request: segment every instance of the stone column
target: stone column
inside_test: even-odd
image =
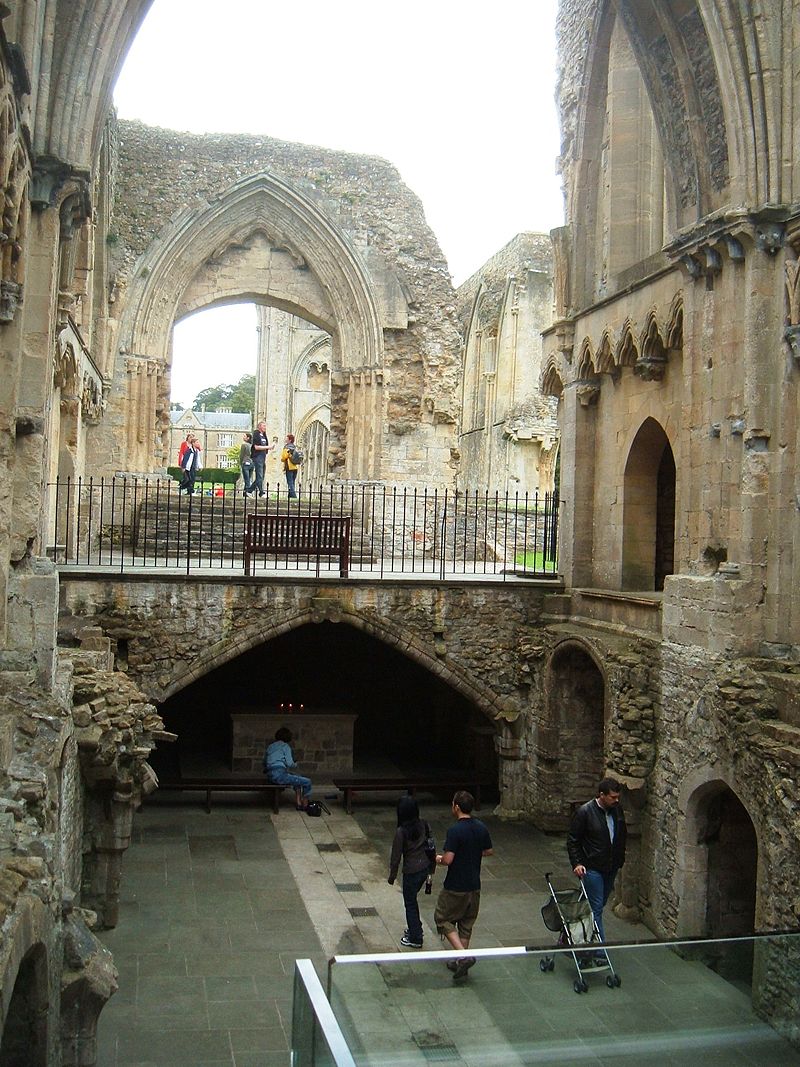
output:
[[[117,782],[110,791],[99,783],[95,784],[88,796],[87,813],[91,828],[92,848],[84,857],[83,884],[81,898],[83,904],[97,913],[104,927],[114,927],[118,923],[122,856],[130,845],[135,804],[138,800],[130,782]],[[79,741],[81,748],[86,749],[85,744]]]
[[[595,468],[595,444],[596,400],[599,387],[574,382],[564,388],[561,400],[562,412],[560,421],[561,475],[561,496],[559,518],[560,569],[564,576],[567,587],[591,584],[593,547],[593,511]]]

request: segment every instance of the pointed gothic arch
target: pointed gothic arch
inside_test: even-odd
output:
[[[195,204],[184,209],[142,256],[136,267],[120,329],[121,349],[132,366],[149,360],[166,369],[169,363],[171,329],[176,319],[199,307],[248,299],[285,309],[329,332],[331,340],[331,373],[344,382],[356,372],[363,388],[381,389],[384,342],[377,300],[365,268],[343,234],[304,195],[272,175],[260,173],[237,182],[214,202]],[[373,420],[360,447],[345,444],[346,472],[351,477],[377,477],[381,458],[380,427]],[[164,405],[165,384],[157,386],[159,397],[149,396],[147,403]],[[215,272],[213,285],[208,283],[209,271]]]
[[[639,357],[639,351],[636,340],[634,324],[628,318],[623,326],[616,350],[616,362],[618,367],[634,367]]]
[[[655,419],[648,417],[639,428],[631,444],[624,470],[623,508],[622,588],[628,590],[663,590],[665,577],[674,571],[676,475],[675,462],[672,447],[665,431]]]
[[[722,767],[701,766],[684,781],[678,800],[679,811],[682,817],[678,839],[677,893],[679,901],[678,934],[683,936],[722,937],[746,935],[754,932],[757,923],[761,828],[758,824],[757,807],[743,805],[736,779]],[[731,834],[735,840],[731,849]]]
[[[563,392],[564,385],[562,377],[555,360],[554,356],[551,355],[543,369],[540,384],[540,390],[543,396],[548,396],[560,398]]]
[[[492,722],[506,717],[502,698],[489,687],[465,671],[440,659],[432,647],[384,618],[348,611],[346,615],[335,614],[330,620],[362,631],[394,648],[432,673],[442,678],[449,686],[469,699]],[[261,619],[255,619],[252,625],[206,648],[191,664],[181,662],[163,688],[148,694],[160,703],[215,669],[284,633],[320,619],[315,608],[311,606],[275,621],[265,628]]]

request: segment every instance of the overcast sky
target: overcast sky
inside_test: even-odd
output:
[[[457,285],[523,229],[546,231],[562,223],[562,199],[555,167],[559,138],[554,100],[555,72],[554,18],[557,0],[408,0],[394,4],[372,0],[303,0],[290,4],[258,0],[155,0],[130,52],[114,93],[120,116],[158,126],[194,132],[245,132],[383,157],[392,162],[424,205],[427,219],[438,238]],[[172,399],[189,402],[202,387],[233,380],[254,369],[256,333],[253,308],[224,308],[194,316],[175,327]]]

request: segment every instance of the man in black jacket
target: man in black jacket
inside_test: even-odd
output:
[[[615,778],[605,778],[599,784],[597,797],[578,808],[573,817],[567,839],[567,850],[574,874],[582,879],[601,938],[605,940],[602,916],[603,909],[612,891],[617,871],[624,865],[627,830],[623,812],[619,805],[622,786]]]

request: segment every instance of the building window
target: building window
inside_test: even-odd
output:
[[[218,433],[218,446],[222,448],[232,447],[233,443],[233,433]]]
[[[227,469],[232,466],[232,462],[229,457],[226,453],[218,453],[218,467],[222,469]]]

